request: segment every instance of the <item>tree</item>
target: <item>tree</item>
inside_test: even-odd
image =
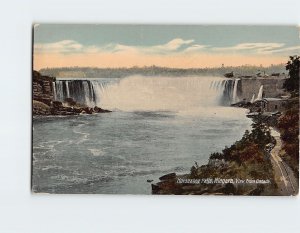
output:
[[[289,78],[285,80],[284,87],[287,91],[298,93],[299,93],[299,77],[300,57],[296,55],[294,56],[290,56],[290,60],[286,63],[286,70],[290,71],[289,72]]]

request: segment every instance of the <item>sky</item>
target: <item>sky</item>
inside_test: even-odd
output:
[[[299,27],[293,26],[217,26],[209,25],[205,26],[189,25],[108,25],[86,24],[35,24],[33,28],[33,64],[35,70],[48,67],[70,67],[74,66],[87,67],[111,67],[156,66],[182,68],[195,68],[227,66],[254,65],[268,66],[274,64],[286,63],[289,55],[300,55],[300,34]]]

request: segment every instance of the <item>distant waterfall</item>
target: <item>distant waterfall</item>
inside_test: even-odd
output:
[[[258,95],[256,99],[257,100],[262,100],[263,94],[263,85],[261,85],[259,89]]]
[[[255,94],[253,94],[253,95],[250,102],[253,103],[254,103],[255,99]]]
[[[71,98],[77,102],[85,104],[89,106],[94,106],[96,101],[96,97],[94,93],[93,87],[91,83],[91,81],[87,80],[56,80],[54,90],[56,90],[54,99],[57,100],[61,101],[65,101],[66,98]]]
[[[223,105],[227,106],[238,101],[238,89],[239,79],[231,79],[220,77],[154,77],[133,76],[121,79],[106,78],[79,80],[63,80],[57,79],[53,87],[55,100],[64,101],[68,98],[71,98],[77,102],[92,107],[97,106],[105,107],[111,109],[121,109],[125,110],[149,108],[150,109],[170,109],[174,110],[186,107],[209,106]]]
[[[225,81],[224,79],[223,96],[222,100],[221,100],[223,105],[228,105],[233,104],[239,101],[238,92],[238,88],[240,79],[226,79]]]
[[[55,82],[52,82],[53,90],[53,95],[55,101],[56,99],[56,95],[57,97],[56,90],[56,86]]]
[[[68,85],[68,81],[64,82],[66,83],[66,88],[67,98],[71,97],[70,96],[70,91]]]
[[[91,81],[93,88],[95,97],[96,96],[98,97],[96,98],[95,99],[95,105],[100,106],[101,95],[105,95],[105,90],[104,85],[106,84],[104,84],[100,81]]]
[[[237,94],[237,91],[238,83],[240,79],[235,79],[234,81],[234,85],[233,94],[232,103],[235,103],[239,101]]]

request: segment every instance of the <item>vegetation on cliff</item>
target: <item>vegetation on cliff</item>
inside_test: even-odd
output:
[[[279,118],[277,128],[279,129],[283,143],[283,147],[281,153],[280,153],[283,160],[291,167],[294,172],[296,177],[300,176],[299,175],[299,100],[297,96],[289,105],[285,113]]]
[[[284,161],[292,168],[295,173],[296,177],[299,177],[299,90],[300,68],[300,56],[290,56],[290,60],[286,63],[286,69],[289,73],[289,79],[285,80],[284,86],[287,91],[291,92],[292,97],[289,103],[286,107],[286,110],[283,114],[278,120],[277,128],[279,129],[283,143],[283,147],[281,152],[281,156]]]
[[[269,147],[274,142],[268,126],[262,122],[258,121],[253,123],[253,128],[251,132],[247,130],[241,140],[236,141],[231,147],[225,147],[221,153],[212,153],[210,157],[207,165],[198,166],[197,162],[192,167],[190,173],[182,176],[174,176],[169,179],[161,179],[162,181],[152,186],[153,194],[221,194],[244,195],[274,195],[276,188],[272,165],[268,154]],[[177,180],[184,180],[189,182],[181,183]],[[267,181],[261,183],[256,181]],[[199,180],[199,183],[192,183]]]
[[[226,179],[237,178],[243,180],[252,180],[261,179],[270,180],[270,184],[274,184],[274,177],[271,163],[269,157],[268,150],[268,146],[273,143],[273,139],[270,133],[269,127],[265,124],[259,121],[253,123],[253,128],[251,132],[247,130],[241,140],[239,140],[229,147],[225,147],[221,153],[212,153],[209,159],[209,163],[200,167],[194,166],[191,168],[191,172],[189,178],[193,179],[214,178],[219,178]],[[237,193],[242,194],[246,192],[251,192],[252,187],[242,186],[244,187],[237,187]],[[259,186],[259,192],[264,192],[264,186]],[[254,186],[254,190],[258,188]]]
[[[285,67],[286,67],[286,71],[287,69],[289,74],[289,79],[286,80],[284,84],[284,88],[295,96],[299,96],[299,85],[300,67],[300,56],[294,55],[296,56],[290,56],[290,60],[287,63]]]

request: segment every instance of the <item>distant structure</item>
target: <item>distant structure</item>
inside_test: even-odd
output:
[[[255,112],[268,113],[280,112],[284,111],[287,104],[288,104],[288,100],[283,98],[263,98],[263,99],[255,101],[252,111],[254,110]]]
[[[226,73],[224,75],[225,77],[230,78],[234,77],[233,70],[232,72]]]

